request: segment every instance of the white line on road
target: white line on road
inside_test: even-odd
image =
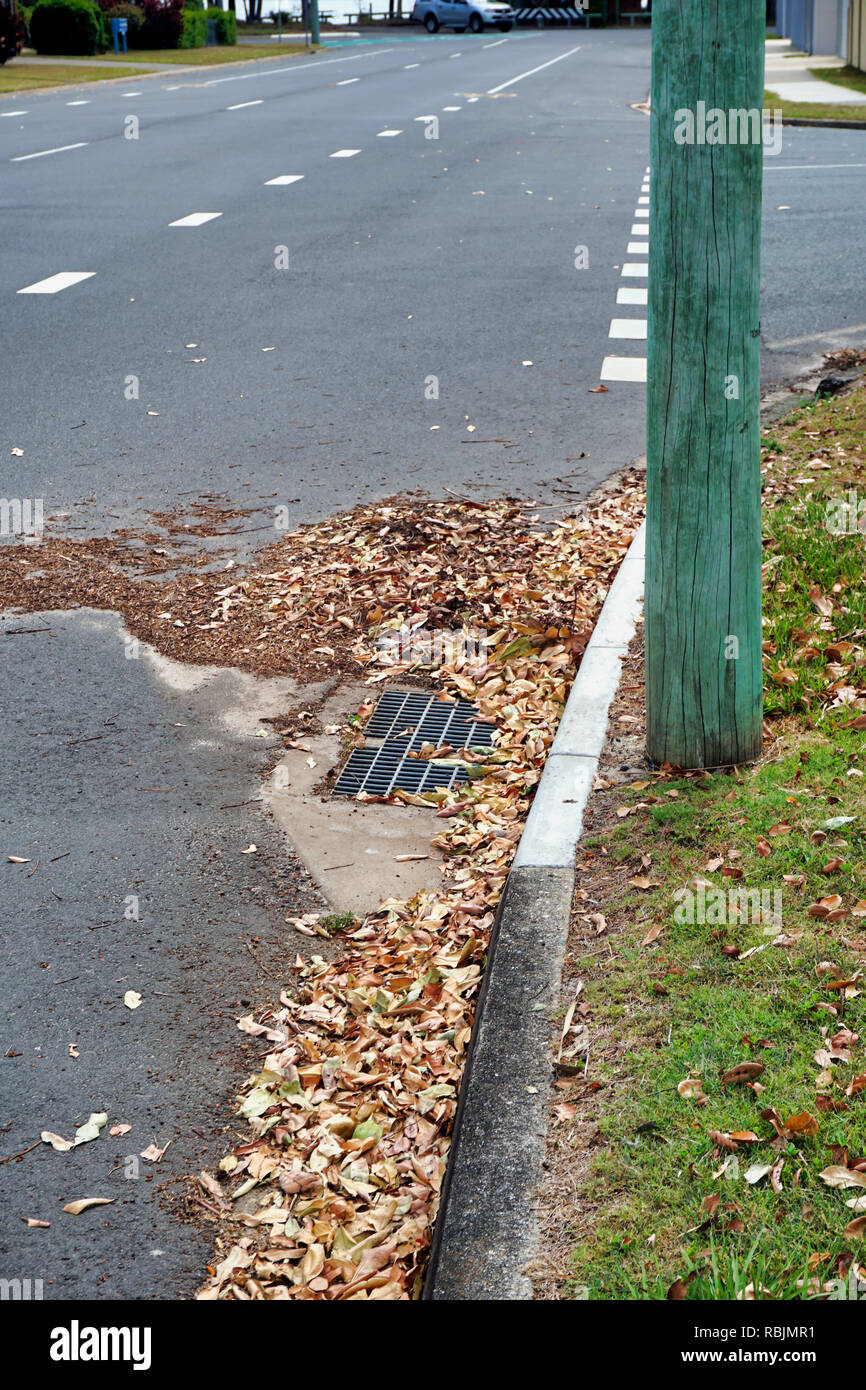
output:
[[[11,111],[0,112],[0,116],[8,118],[28,114],[27,110],[15,110]]]
[[[647,360],[643,358],[635,358],[621,357],[613,355],[604,358],[600,374],[602,380],[633,382],[645,382],[647,378]]]
[[[460,106],[450,105],[443,108],[443,112],[458,112],[461,108]]]
[[[289,185],[303,179],[304,175],[281,175],[265,181],[265,186],[280,185]]]
[[[337,82],[337,86],[345,85],[349,85],[360,81],[360,78],[356,77],[353,77],[348,79],[344,79]]]
[[[649,233],[648,225],[644,223],[636,223],[631,228],[630,236],[648,237]]]
[[[648,302],[648,290],[644,287],[635,287],[623,286],[618,289],[616,301],[619,304],[639,305],[646,306]]]
[[[645,262],[641,263],[627,263],[622,266],[622,275],[626,277],[644,277],[648,276],[648,263]]]
[[[482,45],[484,49],[495,47],[508,42],[507,38],[502,39],[491,43],[489,43]]]
[[[207,87],[251,78],[292,73],[312,68],[320,69],[325,66],[357,61],[391,52],[391,48],[387,48],[361,54],[355,54],[350,57],[306,62],[297,66],[278,68],[258,69],[252,72],[237,74],[218,79],[210,79],[202,85]]]
[[[564,53],[495,87],[488,90],[487,95],[493,95],[513,85],[529,76],[533,75],[566,58],[579,51],[581,46],[577,46]]]
[[[649,196],[639,196],[637,201],[639,206],[645,206],[649,205]]]
[[[17,291],[18,294],[53,294],[95,275],[95,272],[59,272],[47,278],[32,284]]]
[[[256,105],[263,104],[263,99],[258,99],[231,105],[225,110],[232,111],[242,109]]]
[[[404,65],[404,70],[408,70],[417,68],[421,65],[418,63],[413,63],[411,64]]]
[[[451,59],[459,58],[463,56],[462,53],[454,53],[448,56]]]
[[[125,97],[136,97],[144,94],[140,91],[128,91],[121,94]]]
[[[80,99],[71,101],[64,103],[68,106],[82,106],[90,103],[89,99]]]
[[[335,158],[347,158],[352,157],[360,153],[361,149],[350,149],[341,149],[333,153],[328,157]]]
[[[471,104],[476,102],[480,99],[476,96],[472,96],[467,98],[468,103]]]
[[[627,255],[646,255],[648,248],[648,241],[639,241],[641,242],[630,241],[627,246]]]
[[[647,208],[637,208],[634,213],[635,218],[640,218],[649,219],[649,212]]]
[[[223,215],[218,212],[200,212],[190,214],[171,222],[168,226],[179,227],[197,227]]]
[[[623,339],[646,340],[647,336],[647,321],[643,319],[635,319],[613,318],[610,324],[609,337]]]
[[[402,133],[402,130],[394,129],[387,129],[378,133],[378,138],[394,137]]]
[[[77,142],[74,144],[50,149],[27,155],[12,157],[11,162],[21,162],[32,159],[39,158],[73,149],[85,147],[89,142]]]
[[[769,161],[769,158],[764,165],[765,172],[783,170],[809,170],[866,168],[866,164],[862,163],[849,163],[814,165],[813,164],[796,166],[790,165],[779,165]]]

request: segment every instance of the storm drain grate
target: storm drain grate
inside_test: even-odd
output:
[[[355,796],[362,790],[370,795],[387,796],[396,788],[414,793],[449,787],[467,779],[463,765],[444,765],[407,756],[426,743],[455,748],[491,745],[496,726],[481,720],[478,710],[466,701],[445,702],[418,692],[390,691],[380,698],[364,729],[365,737],[383,740],[378,746],[354,750],[334,785],[333,794]]]

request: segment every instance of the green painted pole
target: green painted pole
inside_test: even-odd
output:
[[[311,43],[317,45],[320,43],[320,30],[319,19],[318,0],[309,0],[310,16]]]
[[[691,769],[747,762],[760,755],[762,735],[760,446],[759,421],[761,196],[763,147],[762,121],[765,0],[655,0],[652,16],[653,50],[648,321],[646,639],[647,751],[652,760]]]

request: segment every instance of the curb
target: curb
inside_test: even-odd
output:
[[[534,1290],[525,1269],[536,1253],[539,1238],[533,1198],[541,1178],[552,1077],[551,1016],[558,1006],[574,889],[574,855],[605,739],[609,709],[620,680],[621,664],[635,631],[643,593],[645,529],[642,525],[620,566],[582,660],[545,766],[499,907],[462,1086],[423,1297],[427,1300],[532,1300]]]
[[[792,126],[845,129],[866,129],[866,121],[822,119],[816,118],[796,118],[782,115],[782,126]]]

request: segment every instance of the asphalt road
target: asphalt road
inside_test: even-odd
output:
[[[635,109],[650,87],[648,34],[553,32],[398,38],[332,48],[314,58],[97,85],[0,101],[3,234],[0,279],[5,351],[0,496],[44,498],[45,513],[73,532],[142,524],[150,513],[211,493],[250,508],[248,544],[257,543],[279,503],[297,522],[409,487],[524,493],[562,506],[643,451],[643,387],[611,381],[608,394],[591,394],[610,352],[641,359],[645,343],[608,337],[612,317],[642,315],[617,303],[648,160],[649,120]],[[0,621],[0,706],[7,729],[0,769],[0,919],[6,944],[2,1157],[25,1150],[45,1127],[66,1136],[94,1110],[133,1128],[60,1155],[45,1145],[0,1168],[4,1206],[0,1277],[44,1278],[46,1297],[171,1297],[194,1289],[210,1246],[155,1189],[215,1160],[242,1051],[234,1024],[243,1000],[272,995],[286,956],[279,911],[307,909],[315,893],[255,801],[267,742],[251,739],[255,697],[215,677],[193,688],[146,660],[127,661],[117,618],[83,613]],[[793,129],[766,169],[764,375],[785,383],[830,347],[866,339],[864,292],[866,133]],[[18,292],[63,271],[89,275],[54,294]],[[72,1217],[61,1206],[79,1196],[113,1196],[114,1206]],[[127,1178],[128,1159],[173,1139],[160,1170],[143,1160]],[[193,213],[219,213],[196,227],[169,225]],[[143,994],[139,1010],[123,1006],[127,988]],[[575,247],[586,247],[589,265],[576,269]],[[28,1216],[52,1221],[48,1230],[26,1226]]]

